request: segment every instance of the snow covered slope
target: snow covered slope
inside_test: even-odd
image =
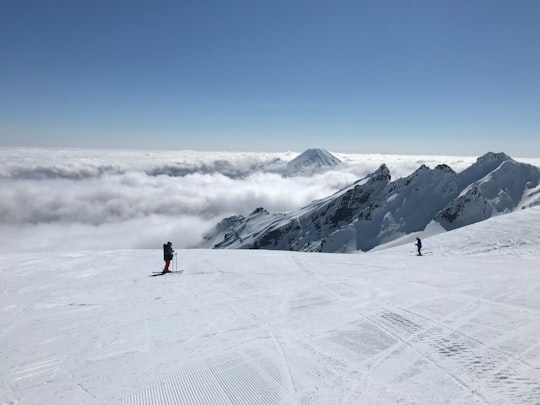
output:
[[[305,207],[287,212],[271,214],[261,207],[247,217],[239,216],[230,217],[219,223],[215,229],[205,235],[204,247],[225,248],[272,249],[302,251],[335,252],[365,251],[406,234],[424,230],[429,223],[435,220],[448,230],[472,224],[502,213],[507,213],[523,206],[535,206],[540,198],[536,189],[540,182],[540,169],[535,166],[517,162],[504,154],[487,153],[462,173],[456,173],[447,165],[441,164],[432,169],[424,165],[408,176],[391,182],[390,172],[384,164],[371,174],[327,198],[313,202]]]
[[[161,250],[138,250],[0,255],[0,374],[0,404],[300,404],[538,404],[540,393],[540,207],[533,207],[429,238],[424,238],[426,257],[415,257],[412,244],[360,254],[316,254],[261,250],[179,250],[179,274],[149,277],[161,264]]]

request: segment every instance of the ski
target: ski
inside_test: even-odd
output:
[[[183,270],[178,270],[178,271],[160,272],[153,272],[153,274],[149,275],[152,277],[166,275],[166,274],[179,273],[179,274],[183,273]]]

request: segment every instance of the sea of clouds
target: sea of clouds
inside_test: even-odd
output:
[[[160,248],[165,241],[172,240],[176,249],[194,247],[200,243],[203,234],[225,217],[232,215],[247,215],[260,206],[271,212],[283,212],[304,206],[313,200],[325,197],[374,171],[383,163],[387,164],[394,179],[409,175],[422,164],[433,167],[444,162],[459,172],[474,162],[476,157],[371,155],[333,154],[345,163],[337,169],[311,176],[285,176],[279,171],[299,152],[267,153],[201,152],[195,151],[140,151],[72,149],[0,148],[0,252],[19,252],[53,250],[75,250],[149,248]]]

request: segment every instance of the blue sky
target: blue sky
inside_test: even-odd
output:
[[[513,156],[540,157],[540,0],[502,1],[493,0],[423,1],[387,0],[357,1],[240,1],[0,0],[0,145],[96,147],[252,151],[300,151],[312,147],[323,147],[333,152],[478,155],[490,151],[503,151]]]

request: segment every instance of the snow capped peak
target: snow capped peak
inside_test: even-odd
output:
[[[329,152],[323,149],[308,149],[292,160],[287,165],[288,174],[302,174],[320,171],[332,168],[342,163],[339,159],[334,156]]]
[[[269,214],[267,210],[262,207],[257,207],[250,215],[251,217],[263,214]]]
[[[460,175],[462,184],[469,182],[463,189],[459,197],[450,202],[438,215],[436,219],[446,230],[454,229],[487,219],[498,214],[511,212],[519,206],[521,202],[528,195],[528,191],[537,187],[540,181],[540,170],[535,166],[517,162],[503,153],[496,154],[488,153],[481,158],[472,166]],[[493,169],[486,173],[485,167]]]
[[[384,162],[375,172],[370,175],[370,176],[372,180],[383,181],[389,182],[391,180],[391,176],[390,171]]]
[[[499,153],[489,152],[482,156],[477,159],[477,164],[481,164],[484,165],[488,164],[497,163],[499,164],[507,160],[513,160],[509,156],[502,152]]]
[[[469,171],[470,173],[475,172],[479,174],[480,178],[485,176],[488,173],[494,170],[499,166],[506,161],[513,161],[511,157],[510,157],[504,153],[497,153],[489,152],[484,155],[478,158],[476,162],[472,165],[464,172]],[[478,180],[477,178],[473,181]]]
[[[455,175],[455,171],[449,166],[445,164],[440,164],[435,167],[435,170],[438,170],[443,172],[454,173]]]
[[[320,148],[309,148],[293,160],[303,160],[305,161],[310,160],[314,161],[315,160],[328,161],[329,163],[340,162],[340,160],[334,157],[331,153],[324,149]]]
[[[459,174],[461,186],[464,188],[468,185],[481,179],[497,168],[504,162],[512,159],[504,153],[497,153],[489,152],[478,158],[476,162]]]

